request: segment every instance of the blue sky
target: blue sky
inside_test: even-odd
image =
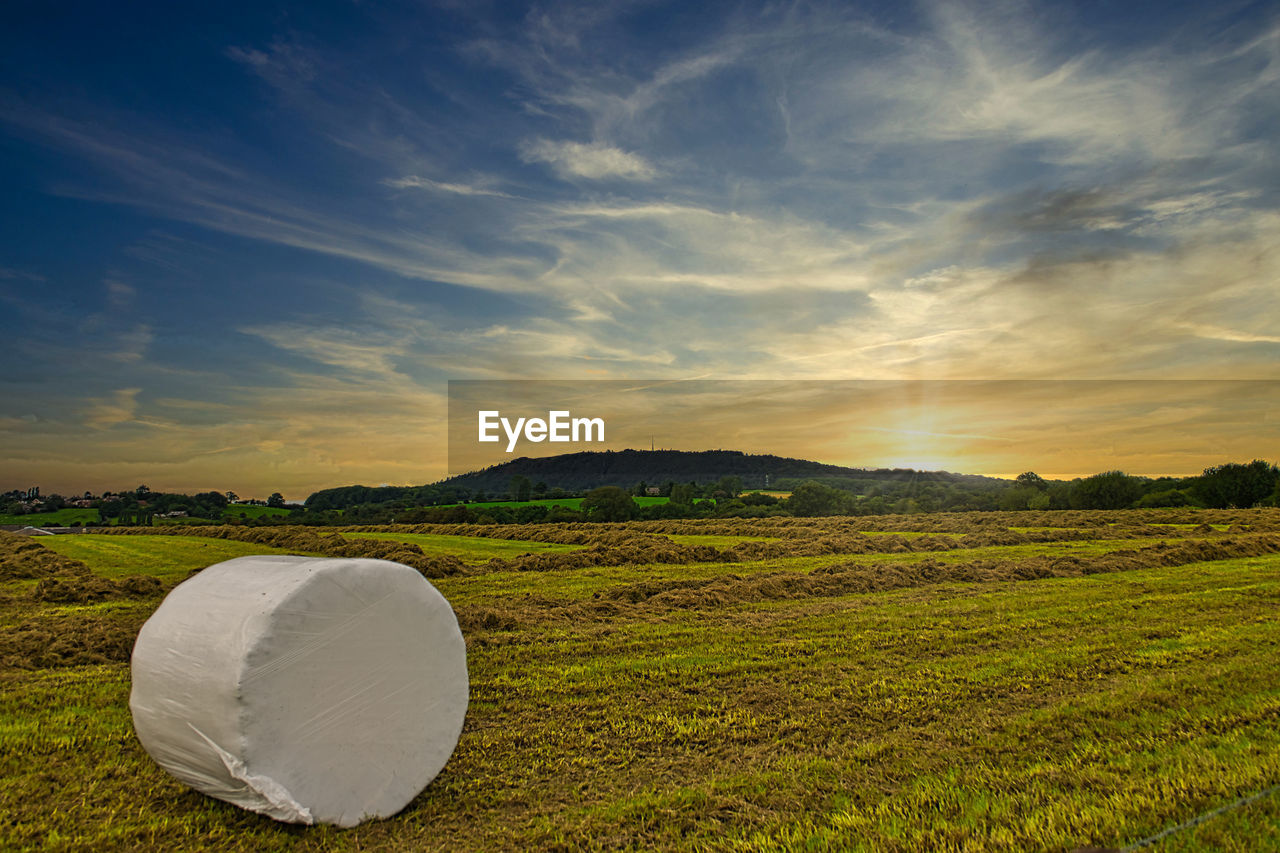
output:
[[[1274,378],[1280,349],[1278,176],[1280,16],[1271,3],[545,3],[131,5],[15,2],[0,10],[0,343],[6,365],[0,409],[0,487],[221,489],[302,497],[314,488],[353,482],[424,482],[445,474],[445,380],[539,378],[1067,379]],[[1274,454],[1274,426],[1260,433],[1258,455]],[[844,458],[822,461],[875,465],[896,460]],[[778,428],[792,443],[803,422]]]

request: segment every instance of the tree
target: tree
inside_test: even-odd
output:
[[[527,524],[540,522],[546,519],[548,512],[547,507],[535,504],[529,504],[516,509],[514,515],[515,522],[521,524]]]
[[[231,491],[227,491],[225,494],[227,499],[229,503],[233,503],[239,500],[239,496],[235,492]]]
[[[1176,489],[1170,489],[1144,494],[1135,505],[1139,508],[1176,507],[1189,506],[1193,503],[1184,491]]]
[[[695,494],[695,486],[691,483],[681,483],[672,485],[669,498],[670,503],[683,506],[692,506]]]
[[[267,501],[267,507],[283,508],[285,504],[285,500],[282,494],[278,492],[273,492],[269,497]]]
[[[610,522],[627,521],[634,516],[637,506],[633,498],[622,489],[615,486],[605,486],[591,490],[582,501],[580,509],[589,521]]]
[[[742,490],[742,482],[740,477],[734,476],[724,476],[711,488],[712,496],[718,497],[736,498]]]
[[[1202,475],[1193,482],[1194,494],[1209,508],[1250,508],[1266,499],[1276,489],[1280,474],[1276,465],[1256,459],[1247,464],[1230,463],[1205,469]]]
[[[1047,497],[1032,485],[1022,485],[1022,477],[1017,480],[1020,484],[1009,489],[1002,494],[998,503],[999,509],[1006,511],[1017,511],[1029,509],[1032,498]]]
[[[795,488],[791,495],[786,501],[786,505],[793,515],[805,517],[837,515],[852,512],[852,496],[848,493],[810,480]]]
[[[521,475],[517,475],[512,478],[510,486],[509,492],[513,500],[521,502],[529,502],[532,489],[532,482],[528,477]]]
[[[1034,488],[1040,491],[1044,491],[1048,489],[1048,484],[1044,479],[1034,472],[1029,471],[1018,475],[1015,482],[1021,486]]]
[[[1071,508],[1082,509],[1116,509],[1129,508],[1142,494],[1142,484],[1139,478],[1128,475],[1121,471],[1115,470],[1097,474],[1074,483],[1071,493]]]

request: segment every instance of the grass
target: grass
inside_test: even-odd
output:
[[[441,776],[399,816],[349,829],[287,827],[191,792],[155,767],[131,736],[127,663],[0,672],[0,792],[9,815],[0,825],[0,848],[281,850],[628,849],[729,850],[1065,850],[1089,843],[1125,846],[1280,779],[1280,560],[1275,555],[1072,578],[936,585],[832,598],[797,598],[687,610],[623,609],[589,619],[533,619],[519,627],[467,630],[472,697],[462,741]],[[949,559],[1105,552],[1142,543],[1101,540],[934,553],[796,558],[727,565],[615,566],[552,572],[490,572],[435,580],[463,619],[494,602],[569,603],[638,581],[812,569],[833,561]],[[147,571],[173,583],[199,561],[261,546],[191,537],[98,535],[39,540],[109,576]],[[1161,851],[1257,850],[1280,847],[1280,795],[1272,795],[1143,849]],[[8,582],[1,608],[83,620],[158,603],[55,607],[19,601],[18,582]],[[470,537],[415,538],[425,550],[483,557]]]
[[[773,537],[752,535],[748,536],[687,534],[664,534],[675,543],[687,545],[708,545],[719,548],[726,548],[745,541],[778,541],[777,537]]]
[[[227,506],[223,512],[223,518],[237,518],[244,517],[248,519],[254,519],[266,517],[289,516],[290,510],[284,508],[245,504],[233,504]]]
[[[237,557],[270,553],[282,554],[286,551],[250,543],[199,537],[163,536],[118,536],[102,534],[74,534],[41,538],[39,543],[62,555],[87,563],[99,574],[112,578],[138,574],[155,576],[174,584],[186,578],[192,570]]]
[[[472,604],[496,604],[527,597],[567,604],[592,598],[613,588],[642,581],[698,581],[734,574],[741,577],[768,572],[804,570],[846,561],[848,556],[830,556],[817,558],[789,558],[741,563],[662,564],[595,567],[567,570],[534,572],[516,571],[489,572],[482,575],[448,577],[432,581],[450,601],[466,601]],[[547,595],[548,590],[554,590],[554,596]]]
[[[557,506],[578,510],[584,498],[576,497],[565,497],[563,498],[547,498],[533,499],[526,501],[516,501],[506,500],[469,502],[463,505],[478,511],[488,508],[500,507],[513,509],[525,506],[543,506],[549,508]],[[639,496],[632,499],[640,506],[646,506],[664,504],[670,500],[666,497],[654,496]],[[441,504],[440,507],[457,506],[461,504]]]
[[[531,553],[558,553],[576,550],[582,546],[476,537],[390,532],[342,532],[343,538],[364,538],[406,542],[416,544],[428,553],[457,556],[465,562],[481,563],[493,558],[509,558]]]
[[[66,508],[58,511],[18,515],[0,514],[0,524],[9,525],[20,525],[37,527],[54,526],[77,526],[90,521],[97,522],[99,518],[98,510],[94,508]]]
[[[18,524],[37,527],[50,526],[80,526],[86,522],[99,522],[99,511],[95,508],[66,508],[55,512],[20,515],[0,515],[0,524],[9,525]],[[267,516],[286,516],[291,513],[288,509],[255,505],[237,505],[229,505],[223,512],[223,517],[228,519],[244,517],[248,519],[255,519]],[[212,523],[202,519],[186,518],[177,519],[154,519],[157,524]]]

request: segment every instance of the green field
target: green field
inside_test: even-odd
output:
[[[18,524],[37,527],[52,526],[80,526],[86,522],[99,522],[99,511],[95,508],[67,508],[56,512],[21,515],[0,515],[0,524],[9,525]],[[224,510],[223,517],[229,519],[255,519],[267,516],[288,516],[289,510],[283,508],[254,505],[231,505]],[[203,519],[185,518],[155,519],[156,524],[209,523]]]
[[[223,512],[223,517],[228,519],[244,517],[248,519],[254,519],[265,517],[288,516],[291,510],[278,507],[271,507],[259,505],[234,504],[226,507]]]
[[[136,574],[155,576],[170,583],[180,582],[193,570],[236,557],[272,553],[289,553],[284,551],[249,543],[214,539],[176,536],[114,536],[98,534],[77,534],[40,538],[40,544],[60,554],[87,563],[101,576],[115,578]]]
[[[494,507],[515,508],[526,506],[543,506],[549,508],[557,506],[578,510],[584,498],[566,497],[564,498],[553,498],[533,499],[526,501],[475,501],[464,504],[445,504],[439,505],[444,508],[455,506],[464,505],[476,511]],[[639,496],[632,499],[640,506],[647,506],[667,503],[669,499],[665,497],[651,496]]]
[[[505,540],[492,538],[391,532],[343,532],[343,537],[361,539],[376,539],[406,542],[418,545],[428,553],[456,556],[466,562],[479,563],[494,558],[507,558],[529,553],[560,553],[575,550],[580,546],[550,543]]]
[[[193,793],[155,766],[133,738],[127,709],[128,671],[118,634],[135,630],[161,597],[57,605],[32,600],[33,580],[0,581],[5,639],[0,641],[0,790],[6,806],[0,849],[422,850],[1069,850],[1087,843],[1122,847],[1280,781],[1280,554],[1274,553],[1280,513],[1255,511],[1258,522],[1247,533],[1196,534],[1194,522],[1155,536],[1122,514],[1094,540],[983,546],[936,552],[835,554],[752,561],[606,565],[527,572],[502,562],[528,553],[571,555],[574,545],[390,531],[342,536],[399,540],[465,560],[464,573],[432,581],[453,603],[468,642],[472,700],[460,745],[442,774],[400,816],[350,829],[288,827]],[[108,578],[147,573],[170,587],[204,564],[247,553],[278,553],[261,545],[193,536],[96,534],[42,538],[38,542]],[[1280,850],[1280,793],[1171,835],[1144,851]],[[38,629],[69,643],[115,638],[104,663],[31,665],[33,651],[17,643]],[[1254,545],[1259,556],[1199,558],[1174,565],[1142,565],[1145,556],[1223,543]],[[976,582],[931,582],[929,570],[997,564],[1013,570]],[[744,523],[742,535],[681,533],[670,539],[719,547],[771,537]],[[1054,563],[1087,567],[1072,576],[1018,579],[1017,566]],[[851,594],[822,585],[832,572],[866,573],[870,591]],[[1088,561],[1124,558],[1095,574]],[[840,519],[823,519],[814,528],[839,530]],[[1050,520],[1024,529],[1063,529]]]
[[[35,513],[20,515],[0,514],[0,524],[7,525],[20,525],[37,527],[52,526],[77,526],[90,521],[96,522],[99,518],[98,510],[91,508],[66,508],[55,512]]]

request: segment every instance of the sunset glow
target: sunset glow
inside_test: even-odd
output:
[[[941,3],[620,4],[557,2],[536,6],[269,4],[237,10],[161,5],[122,24],[110,3],[71,16],[39,3],[6,8],[0,93],[4,225],[0,232],[0,488],[218,490],[301,499],[317,488],[353,483],[426,483],[448,473],[446,382],[471,379],[762,380],[1142,380],[1077,400],[1047,385],[1009,409],[1000,401],[928,399],[920,386],[859,413],[825,401],[775,401],[761,418],[735,401],[638,409],[620,421],[619,442],[779,453],[849,466],[910,466],[1009,476],[1030,469],[1062,478],[1109,469],[1184,475],[1223,461],[1280,457],[1275,410],[1231,383],[1161,396],[1159,381],[1275,379],[1280,351],[1280,209],[1274,139],[1280,27],[1273,6]]]

